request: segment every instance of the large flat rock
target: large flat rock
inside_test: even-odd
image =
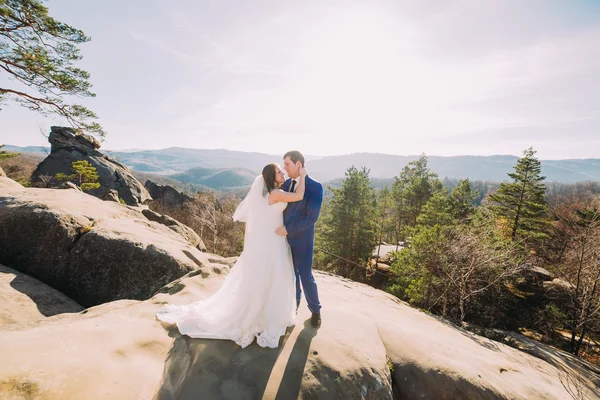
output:
[[[88,309],[84,314],[62,314],[47,318],[41,323],[18,330],[6,331],[0,329],[0,398],[25,398],[56,399],[281,399],[572,399],[570,392],[577,388],[585,399],[599,398],[598,377],[566,354],[540,344],[540,349],[554,356],[548,362],[499,343],[472,334],[412,308],[381,291],[324,273],[315,273],[323,304],[323,322],[320,329],[314,330],[308,322],[310,315],[304,303],[300,307],[296,327],[290,328],[279,349],[263,349],[254,344],[244,349],[229,341],[191,339],[156,321],[155,314],[165,302],[183,304],[208,297],[220,287],[228,269],[217,255],[204,268],[212,270],[212,274],[195,271],[168,285],[152,298],[144,301],[117,301]]]
[[[0,178],[0,256],[0,263],[36,278],[56,289],[86,307],[120,299],[147,299],[159,288],[190,271],[201,268],[207,261],[207,256],[194,247],[180,234],[166,226],[149,220],[142,214],[141,209],[101,200],[82,192],[71,190],[25,188],[13,185]]]

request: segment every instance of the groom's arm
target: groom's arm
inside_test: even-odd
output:
[[[307,214],[298,216],[285,225],[286,230],[288,235],[295,235],[314,226],[319,216],[323,197],[323,189],[321,184],[315,181],[316,185],[311,185],[310,191],[307,185],[307,191],[305,195],[307,204]]]

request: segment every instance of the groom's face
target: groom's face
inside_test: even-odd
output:
[[[300,161],[299,161],[295,163],[292,161],[290,157],[286,157],[285,159],[284,157],[284,168],[288,176],[293,179],[297,178],[299,176],[299,172],[301,167],[301,165]]]

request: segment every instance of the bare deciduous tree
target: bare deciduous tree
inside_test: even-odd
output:
[[[585,337],[598,327],[600,320],[600,197],[587,195],[575,195],[554,204],[551,210],[557,221],[555,236],[555,248],[559,249],[556,265],[560,278],[570,284],[568,312],[566,324],[571,332],[571,341],[570,350],[573,354],[578,355]]]
[[[464,321],[470,305],[475,298],[493,286],[499,284],[505,279],[516,274],[522,269],[523,263],[517,263],[515,255],[518,249],[514,243],[499,243],[492,245],[489,241],[489,232],[485,229],[478,229],[471,227],[459,227],[450,234],[452,238],[449,242],[446,255],[447,263],[440,268],[445,277],[444,304],[448,297],[453,297],[458,304],[460,322]]]

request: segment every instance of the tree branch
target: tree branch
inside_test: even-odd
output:
[[[32,101],[41,102],[54,107],[60,108],[57,104],[48,100],[31,96],[25,93],[9,89],[1,88],[0,89],[0,93],[9,93],[24,97]]]

